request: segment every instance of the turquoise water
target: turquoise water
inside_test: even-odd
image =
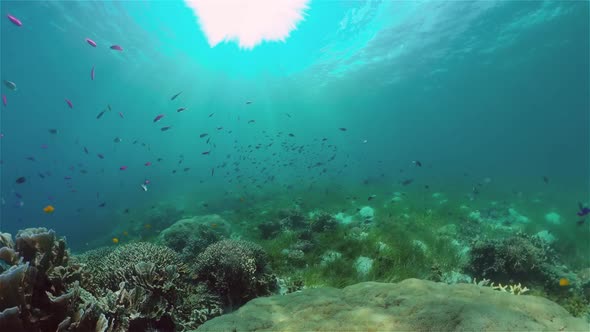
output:
[[[475,201],[514,201],[541,223],[545,214],[556,210],[564,219],[559,230],[582,245],[576,226],[578,203],[589,200],[589,47],[587,2],[497,1],[470,2],[310,1],[302,19],[284,41],[264,41],[253,48],[241,48],[234,39],[211,46],[196,14],[183,2],[41,2],[1,1],[1,78],[17,84],[16,92],[2,85],[7,104],[1,106],[1,230],[13,233],[25,227],[49,227],[68,238],[68,246],[79,249],[108,241],[127,219],[142,220],[155,205],[164,203],[187,212],[217,212],[250,206],[280,204],[304,196],[316,207],[337,205],[340,197],[377,195],[377,201],[403,189],[413,198],[416,209],[428,208],[423,198],[442,191],[457,205],[468,203],[474,187],[483,183]],[[20,28],[7,19],[8,13],[23,22]],[[47,204],[56,208],[52,214],[42,211]],[[415,180],[405,187],[399,183],[406,179]],[[123,48],[122,52],[108,48],[116,44]],[[96,118],[109,104],[112,110]],[[90,46],[85,39],[95,40],[97,47]],[[159,122],[152,121],[158,114],[165,115]],[[15,183],[18,177],[26,177],[25,183]],[[140,186],[149,179],[147,192]],[[72,101],[71,110],[64,99]]]

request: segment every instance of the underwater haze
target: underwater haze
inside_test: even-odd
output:
[[[111,238],[149,239],[182,216],[248,210],[285,206],[297,201],[335,213],[370,204],[376,209],[391,204],[396,192],[402,192],[409,202],[406,208],[423,211],[445,204],[474,208],[493,202],[504,202],[530,218],[540,228],[552,211],[561,217],[556,230],[578,260],[588,247],[588,224],[577,215],[589,202],[589,44],[588,1],[327,1],[318,0],[285,2],[285,7],[266,12],[269,4],[236,12],[236,0],[208,6],[205,1],[111,2],[67,1],[1,1],[1,71],[3,104],[1,108],[1,231],[12,233],[27,227],[47,227],[68,238],[68,246],[78,251],[112,243]],[[156,226],[148,220],[154,209],[172,209],[178,214]],[[446,196],[447,202],[431,202],[434,193]]]

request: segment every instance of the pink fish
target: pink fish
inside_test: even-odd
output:
[[[96,47],[97,46],[96,42],[91,39],[87,38],[85,39],[87,43],[93,47]]]
[[[119,116],[124,119],[124,114],[123,116],[122,112],[118,112]]]
[[[110,49],[119,51],[123,51],[123,48],[121,46],[117,45],[112,45],[110,48]]]
[[[160,120],[164,117],[164,114],[160,114],[156,116],[153,121],[154,123],[159,121]]]
[[[22,26],[22,22],[20,20],[13,16],[9,14],[8,16],[7,14],[8,19],[14,24],[19,27]]]
[[[41,147],[41,149],[47,149],[48,147],[48,145],[44,144],[42,144]]]
[[[0,133],[0,139],[4,137],[4,134],[2,133]]]
[[[7,106],[7,100],[6,95],[2,95],[2,101],[4,106]]]
[[[73,105],[71,101],[67,99],[65,99],[66,103],[68,104],[69,108],[73,108]]]
[[[145,186],[146,185],[150,184],[151,181],[147,179],[145,180],[144,181]]]
[[[143,165],[148,166],[149,166],[153,163],[150,162],[147,162]]]
[[[120,169],[121,170],[123,171],[127,169],[129,167],[127,166],[121,166]]]
[[[94,80],[95,76],[95,67],[93,66],[91,70],[91,80]]]

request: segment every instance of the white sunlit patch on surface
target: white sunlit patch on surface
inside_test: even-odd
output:
[[[199,20],[200,25],[208,40],[209,45],[213,47],[224,41],[236,41],[240,48],[251,49],[265,41],[285,41],[304,17],[304,12],[308,7],[309,0],[185,0],[188,7],[192,9]]]

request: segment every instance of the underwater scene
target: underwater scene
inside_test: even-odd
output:
[[[167,1],[4,1],[0,1],[0,92],[0,331],[590,331],[590,7],[588,1],[175,0]]]

